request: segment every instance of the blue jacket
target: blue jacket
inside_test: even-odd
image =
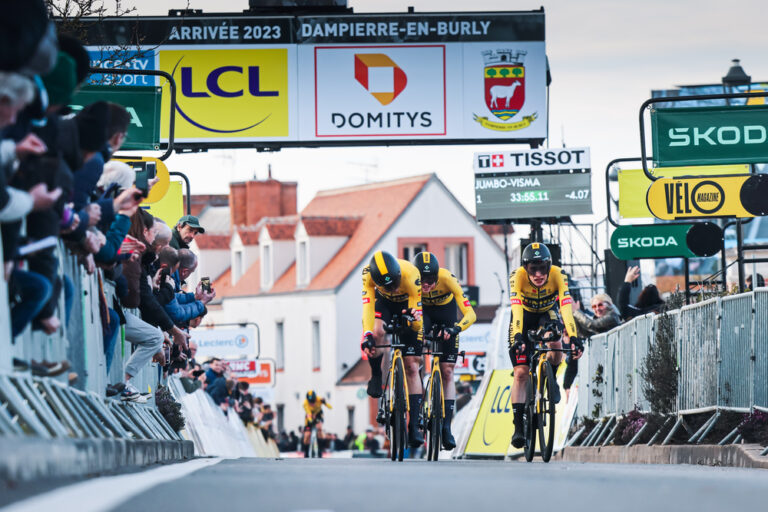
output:
[[[206,391],[211,397],[216,405],[219,405],[227,400],[228,396],[226,385],[226,378],[217,378],[214,382],[210,384],[206,387]]]
[[[173,322],[178,325],[185,325],[191,320],[201,315],[205,312],[205,307],[202,302],[195,300],[194,294],[182,293],[177,294],[172,293],[170,285],[165,284],[161,289],[158,299],[162,304],[166,312]]]
[[[74,182],[72,201],[76,210],[84,208],[89,202],[91,194],[103,172],[104,162],[103,156],[97,152],[76,172],[73,174]]]
[[[109,263],[116,261],[117,253],[130,228],[131,224],[130,218],[124,215],[117,215],[106,233],[106,243],[94,257],[96,262]]]

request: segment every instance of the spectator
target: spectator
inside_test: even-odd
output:
[[[638,266],[633,266],[628,269],[624,280],[619,291],[618,301],[619,311],[623,319],[627,321],[632,318],[650,313],[659,313],[664,306],[664,302],[661,298],[656,285],[650,284],[643,288],[637,300],[635,305],[630,305],[629,300],[631,284],[639,277],[640,271]]]
[[[378,452],[380,446],[379,442],[374,435],[374,430],[370,427],[366,429],[364,444],[364,448],[369,451],[371,455],[375,457],[379,455]]]
[[[298,451],[299,445],[299,439],[298,437],[294,431],[290,431],[288,435],[289,441],[289,451]]]
[[[206,380],[209,386],[215,381],[223,376],[223,369],[222,364],[220,359],[213,357],[209,362],[209,366],[205,373]]]
[[[156,253],[160,251],[164,247],[168,246],[172,237],[172,232],[168,225],[163,222],[158,218],[154,218],[153,228],[154,232],[154,239],[152,245],[152,250]]]
[[[213,400],[215,404],[219,406],[225,413],[228,409],[228,400],[231,392],[235,385],[235,381],[230,379],[220,378],[210,384],[206,390]]]
[[[591,300],[591,308],[595,317],[590,317],[582,311],[580,302],[576,302],[576,306],[573,310],[573,314],[580,336],[586,337],[608,331],[621,324],[621,318],[609,295],[605,294],[595,294]],[[563,388],[566,393],[566,403],[568,400],[571,386],[578,372],[578,360],[572,358],[569,352],[566,357],[567,366],[565,372],[563,380]]]
[[[198,347],[196,342],[189,342],[189,347],[190,357],[189,364],[192,366],[199,366],[199,365],[196,360],[196,355]]]
[[[755,273],[757,286],[755,288],[765,287],[765,282],[764,278],[760,273]],[[753,290],[753,277],[751,274],[746,277],[745,282],[747,292]]]
[[[353,449],[353,444],[356,437],[351,426],[348,426],[343,440],[344,449]]]
[[[265,439],[268,441],[269,439],[274,437],[274,432],[272,429],[274,418],[274,413],[271,409],[271,406],[268,404],[264,404],[261,411],[258,421]]]
[[[180,218],[176,226],[173,230],[172,237],[170,245],[176,249],[189,249],[189,243],[191,243],[197,235],[205,232],[204,228],[201,226],[197,217],[190,215],[186,215]]]

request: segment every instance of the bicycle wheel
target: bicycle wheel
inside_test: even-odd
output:
[[[397,461],[402,461],[404,456],[404,451],[407,440],[406,417],[407,407],[404,384],[404,371],[402,359],[398,359],[396,366],[395,364],[394,384],[392,392],[394,393],[394,410],[393,419],[394,423],[393,428],[394,432],[393,441],[393,460],[396,455]]]
[[[557,386],[551,364],[546,360],[543,366],[543,374],[539,380],[540,408],[539,406],[538,423],[539,441],[542,459],[546,462],[550,460],[553,449],[555,430],[555,404],[552,398],[555,392],[554,386]]]
[[[310,458],[316,458],[319,456],[318,447],[317,431],[314,426],[311,431],[310,443],[310,447],[309,452]]]
[[[535,404],[534,385],[535,374],[531,374],[526,387],[526,396],[524,418],[524,434],[525,438],[524,455],[527,462],[531,462],[535,454],[536,438],[535,426],[536,414]]]
[[[432,384],[430,392],[430,399],[431,403],[430,407],[429,430],[428,436],[429,440],[428,449],[428,460],[437,461],[440,449],[441,438],[443,418],[442,389],[442,384],[439,372],[434,372],[432,378]]]

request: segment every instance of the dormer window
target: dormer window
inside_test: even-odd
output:
[[[297,286],[305,286],[309,284],[310,278],[309,253],[308,243],[305,239],[298,242],[297,251],[298,251],[297,258]]]
[[[262,248],[262,262],[261,266],[262,284],[262,289],[269,289],[273,283],[273,279],[272,246],[265,244]]]

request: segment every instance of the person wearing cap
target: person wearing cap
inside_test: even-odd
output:
[[[178,250],[181,249],[189,249],[189,243],[191,243],[197,235],[205,232],[204,228],[200,225],[198,217],[191,215],[186,215],[180,218],[176,226],[173,230],[170,246]]]

